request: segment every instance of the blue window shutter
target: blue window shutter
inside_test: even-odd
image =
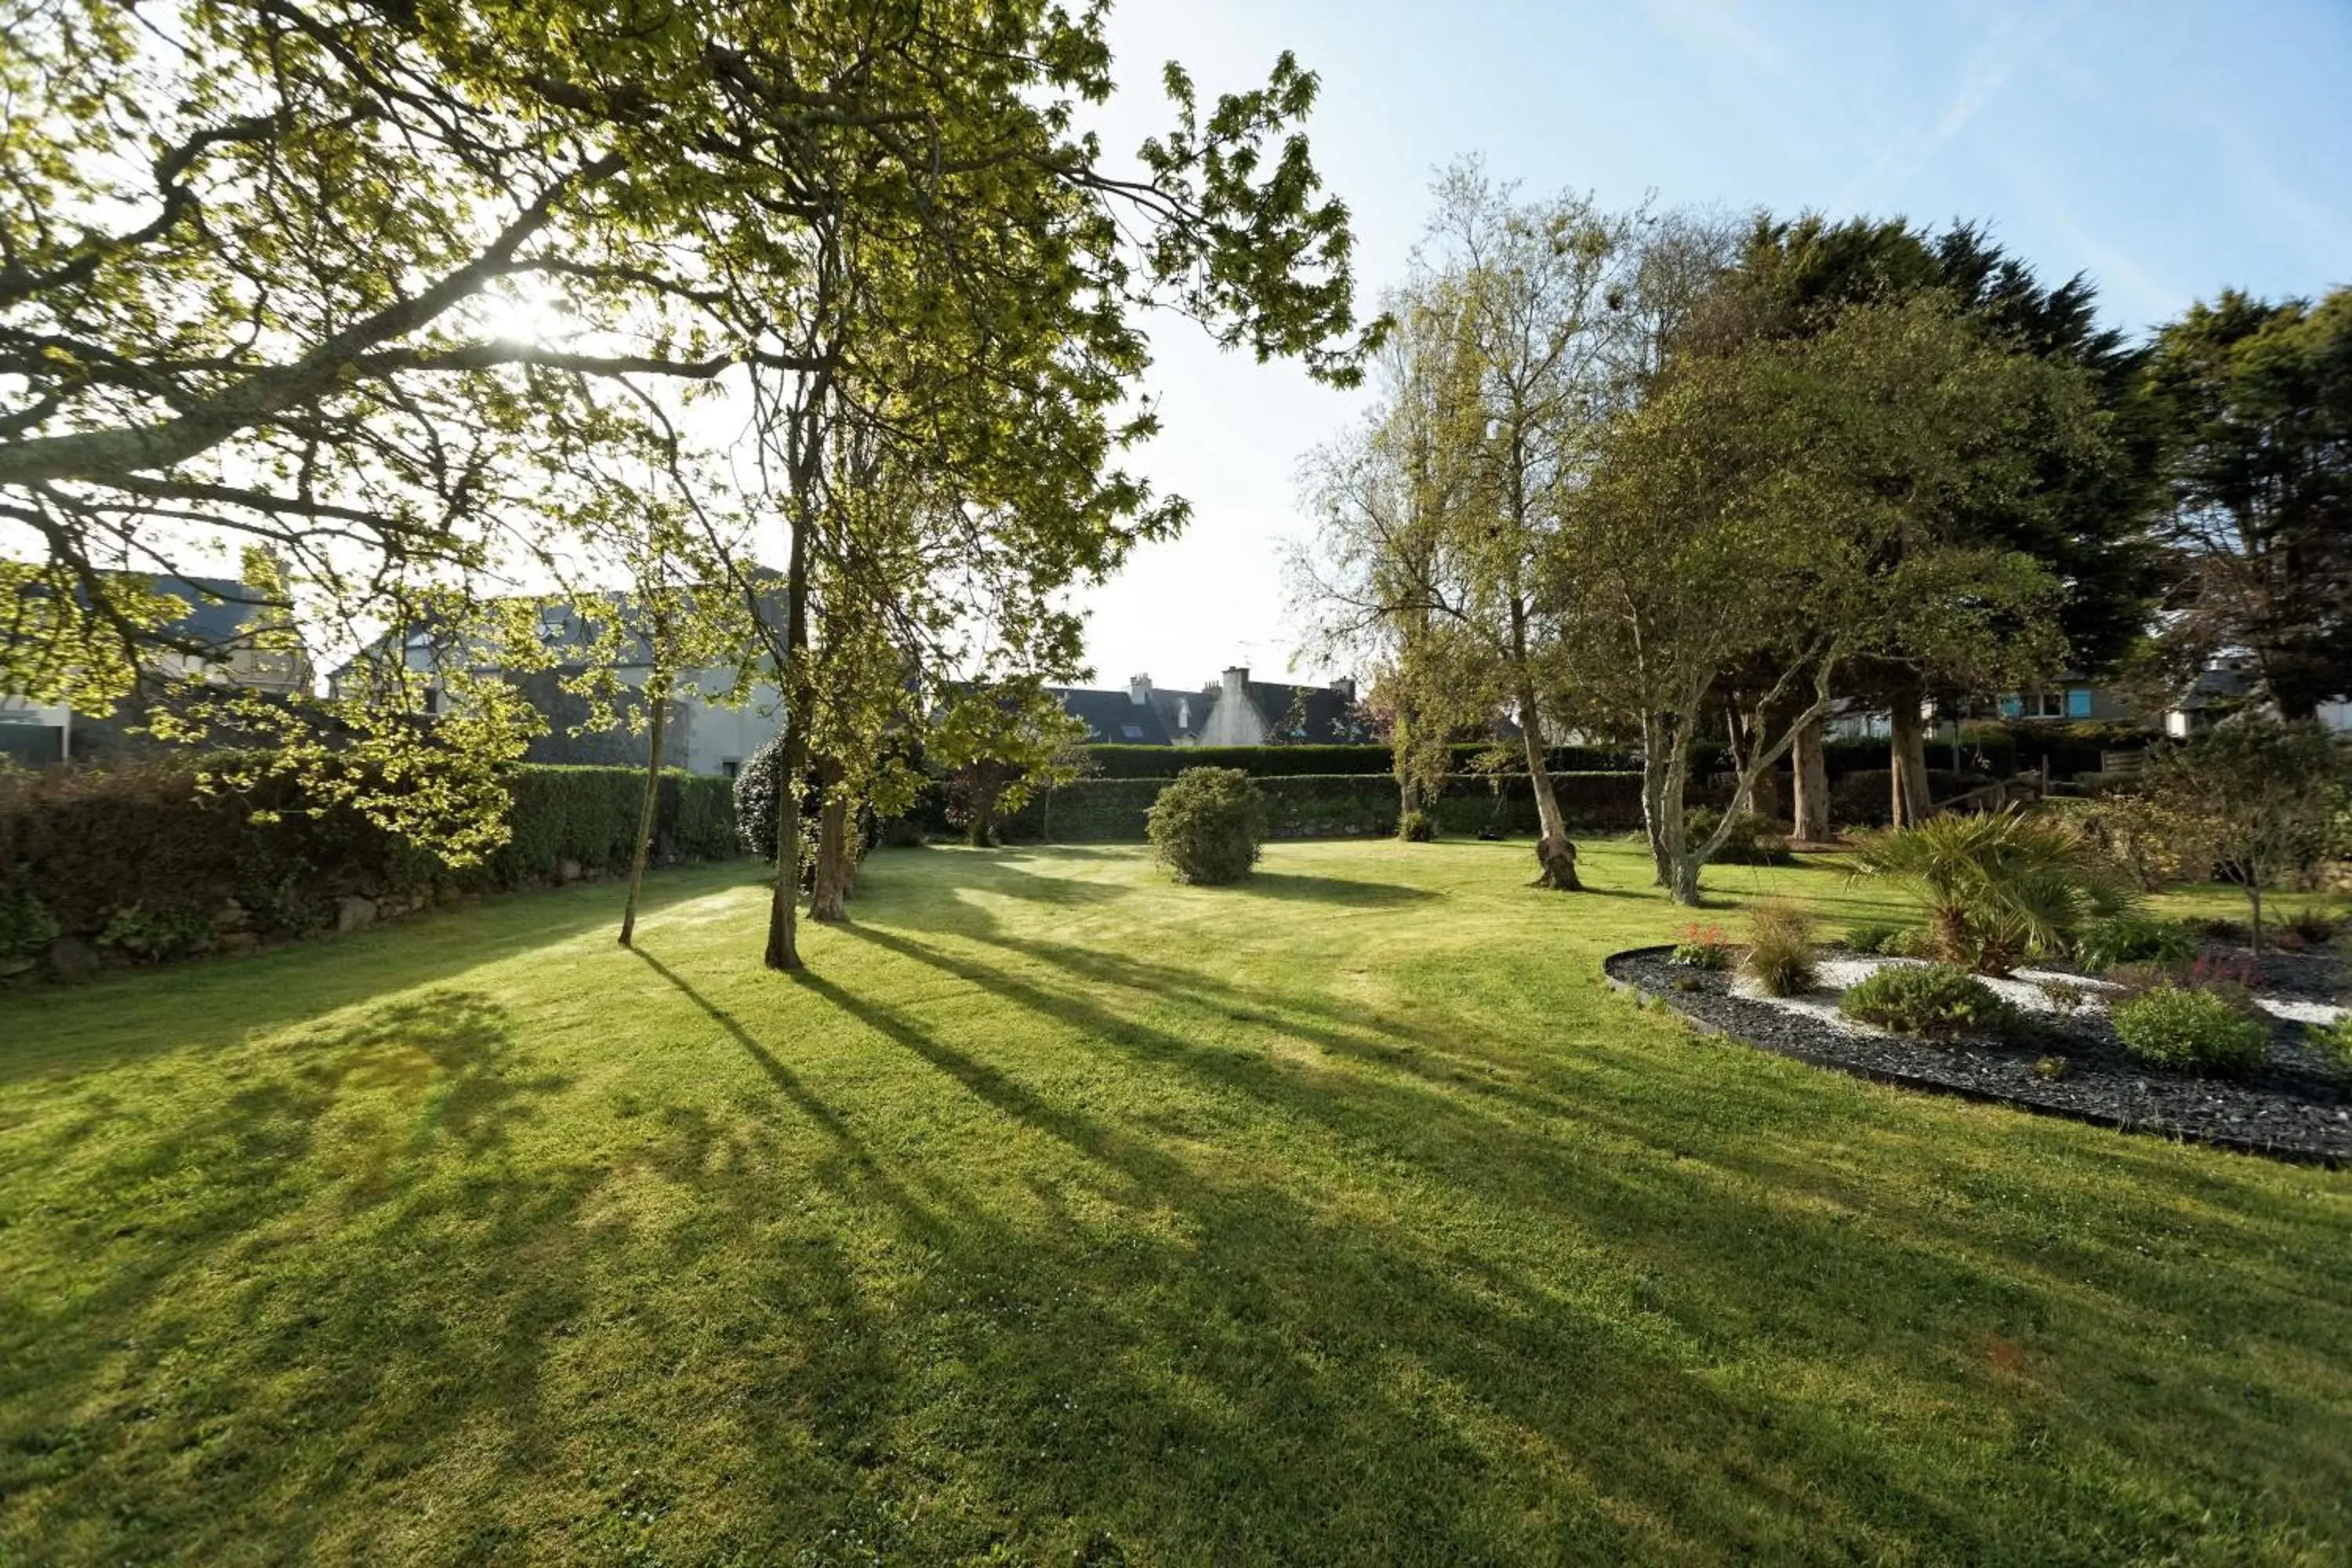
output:
[[[2020,717],[2022,711],[2022,700],[2017,694],[2000,697],[1998,704],[1999,710],[2004,718],[2014,719]]]
[[[2092,691],[2087,687],[2074,687],[2068,689],[2066,695],[2066,714],[2071,719],[2088,719],[2093,715]]]

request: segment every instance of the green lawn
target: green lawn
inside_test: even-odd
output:
[[[1600,956],[1678,929],[1632,845],[1588,846],[1589,896],[1528,890],[1525,846],[1277,845],[1246,889],[1175,889],[1129,848],[881,853],[845,929],[817,932],[806,982],[757,967],[763,891],[740,867],[656,878],[638,954],[614,946],[612,885],[511,900],[321,945],[0,1000],[0,1563],[1202,1563],[1743,1562],[2328,1563],[2352,1555],[2352,1178],[1870,1086],[1695,1036],[1602,985]],[[1729,895],[1780,886],[1847,918],[1873,906],[1834,868],[1712,874]]]

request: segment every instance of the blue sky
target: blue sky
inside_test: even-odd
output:
[[[1652,0],[1617,4],[1350,4],[1317,0],[1121,0],[1111,25],[1122,93],[1104,121],[1113,147],[1129,146],[1164,121],[1155,81],[1163,60],[1183,60],[1204,94],[1257,80],[1284,47],[1321,77],[1323,96],[1309,130],[1319,169],[1352,208],[1366,302],[1397,277],[1421,229],[1432,173],[1468,153],[1531,193],[1576,188],[1624,206],[1653,192],[1664,204],[1979,219],[2050,279],[2089,272],[2112,321],[2136,332],[2226,285],[2278,297],[2352,282],[2352,0],[1951,5]],[[1345,426],[1360,400],[1314,386],[1294,370],[1219,353],[1173,321],[1155,334],[1160,359],[1150,382],[1168,427],[1139,464],[1159,485],[1192,500],[1196,521],[1183,540],[1138,552],[1119,580],[1091,595],[1090,656],[1105,686],[1147,671],[1162,686],[1192,686],[1234,661],[1270,676],[1286,665],[1297,638],[1279,583],[1279,541],[1306,529],[1293,493],[1299,454]]]

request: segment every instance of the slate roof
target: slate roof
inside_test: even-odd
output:
[[[1088,725],[1090,742],[1104,743],[1166,745],[1173,743],[1169,719],[1163,716],[1157,700],[1161,694],[1154,690],[1150,702],[1135,703],[1128,690],[1098,690],[1049,686],[1045,689],[1059,700],[1065,710]]]
[[[243,644],[247,623],[262,606],[257,589],[233,579],[163,574],[152,579],[154,592],[179,599],[189,606],[188,613],[160,629],[166,636],[188,639],[229,652]]]
[[[1221,685],[1200,690],[1151,688],[1144,703],[1136,703],[1128,689],[1108,690],[1058,687],[1045,688],[1066,710],[1088,725],[1090,742],[1100,743],[1168,745],[1197,739],[1209,725],[1216,705],[1224,699]],[[1336,743],[1370,740],[1372,732],[1355,713],[1353,699],[1328,687],[1253,681],[1246,682],[1245,696],[1274,743]]]
[[[2183,710],[2193,710],[2222,703],[2241,701],[2252,694],[2254,684],[2251,668],[2234,660],[2211,666],[2200,671],[2189,684],[2178,705]]]
[[[1354,700],[1328,687],[1306,687],[1251,680],[1244,687],[1248,700],[1264,719],[1270,739],[1276,743],[1342,743],[1371,739],[1370,731],[1355,712]]]

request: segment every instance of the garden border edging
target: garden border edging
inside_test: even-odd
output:
[[[1674,993],[1654,989],[1615,973],[1620,961],[1654,958],[1673,952],[1675,944],[1660,942],[1612,952],[1601,960],[1601,975],[1612,989],[1663,1005],[1696,1034],[1729,1039],[1750,1048],[1867,1081],[1950,1097],[2177,1142],[2196,1143],[2236,1152],[2336,1170],[2346,1168],[2346,1156],[2326,1150],[2199,1130],[2083,1107],[2019,1098],[1895,1068],[1854,1062],[1787,1043],[1751,1038],[1737,1029],[1690,1012]]]

